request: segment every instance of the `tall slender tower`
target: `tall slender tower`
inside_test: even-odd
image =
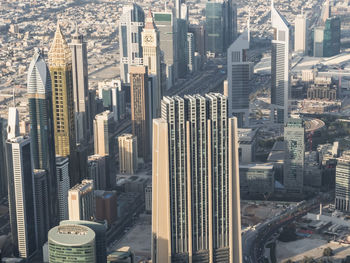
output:
[[[271,121],[279,123],[285,123],[288,118],[290,92],[290,32],[291,27],[289,23],[275,8],[272,0],[271,9],[271,15],[272,27],[274,31],[274,37],[272,41],[271,64]]]
[[[81,144],[89,140],[91,135],[91,127],[89,115],[90,113],[89,109],[88,82],[88,72],[87,49],[86,42],[84,41],[83,36],[79,34],[77,27],[75,32],[72,36],[72,41],[69,46],[70,46],[72,54],[72,69],[73,83],[74,105],[75,114],[76,136],[76,141]]]
[[[144,25],[144,21],[145,17],[143,9],[138,5],[133,3],[123,7],[123,13],[120,18],[119,29],[120,58],[120,74],[122,82],[129,83],[129,67],[132,65],[142,65],[143,53],[142,55],[141,34]]]
[[[160,48],[159,33],[156,29],[151,11],[149,10],[148,14],[145,21],[145,26],[142,33],[143,60],[143,65],[148,67],[148,75],[150,76],[154,75],[156,78],[156,85],[152,88],[156,89],[152,92],[154,95],[155,101],[153,101],[157,116],[158,118],[160,115],[160,101],[162,96],[161,75],[161,60]]]
[[[47,187],[49,195],[49,220],[50,224],[48,227],[53,226],[57,224],[58,208],[56,175],[55,148],[53,121],[52,100],[51,80],[49,71],[39,49],[35,49],[35,53],[28,70],[27,87],[28,85],[28,97],[30,120],[30,129],[33,164],[33,169],[42,169],[46,171],[47,183],[48,183]],[[49,228],[45,230],[47,234]]]
[[[137,148],[138,155],[146,161],[151,159],[150,152],[149,126],[150,120],[150,108],[148,104],[149,100],[148,87],[148,80],[147,67],[141,66],[136,67],[130,67],[130,73],[131,95],[131,108],[132,130],[132,134],[137,137]]]
[[[53,42],[49,52],[49,66],[52,83],[52,91],[54,126],[55,136],[56,154],[65,157],[69,156],[75,149],[76,141],[75,136],[74,107],[72,73],[72,56],[71,51],[63,35],[58,23]]]
[[[296,16],[295,21],[295,27],[294,46],[294,50],[298,52],[302,52],[303,54],[307,54],[308,50],[308,40],[309,42],[308,36],[308,20],[305,14],[300,14]]]
[[[8,193],[11,230],[13,242],[19,253],[19,257],[28,259],[34,254],[37,249],[36,216],[34,202],[35,204],[34,193],[34,181],[32,171],[31,159],[30,138],[26,137],[15,137],[7,140],[6,145],[6,156],[8,176]]]
[[[242,262],[241,242],[240,203],[239,190],[237,124],[235,118],[229,119],[227,115],[227,99],[224,95],[211,93],[204,96],[198,95],[179,97],[164,97],[162,101],[162,118],[153,120],[153,154],[152,209],[152,262],[158,263],[183,262],[224,262],[235,263]]]
[[[5,120],[6,119],[0,118],[0,198],[6,196],[7,192],[7,178],[5,158],[5,136],[6,132],[5,125]]]
[[[249,125],[249,102],[250,104],[249,95],[251,90],[250,85],[251,74],[253,63],[248,61],[247,60],[247,51],[249,48],[249,38],[248,36],[249,32],[245,30],[239,37],[229,48],[227,52],[227,62],[228,68],[227,72],[228,86],[228,116],[236,116],[238,120],[238,125],[241,129],[241,127]]]

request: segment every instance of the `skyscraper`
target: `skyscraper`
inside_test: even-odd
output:
[[[296,16],[295,21],[295,26],[294,45],[294,50],[298,52],[301,52],[306,55],[308,51],[309,35],[308,24],[308,20],[305,14],[300,14]]]
[[[88,78],[88,72],[87,49],[86,42],[84,41],[83,36],[79,34],[77,27],[75,32],[72,36],[72,41],[70,45],[69,44],[72,54],[72,68],[73,86],[74,104],[75,116],[76,138],[77,143],[81,144],[85,142],[90,139],[91,133],[90,128],[91,126],[89,122],[90,121],[89,117],[90,113],[89,109]]]
[[[330,17],[325,21],[324,32],[324,46],[323,48],[324,52],[323,56],[325,57],[329,57],[334,56],[340,53],[341,39],[341,22],[339,17]]]
[[[68,200],[69,220],[92,220],[94,216],[94,184],[93,180],[89,180],[85,179],[81,183],[76,185],[69,190],[68,195]]]
[[[58,209],[56,172],[55,167],[56,163],[55,154],[55,146],[53,120],[52,98],[51,79],[49,70],[39,49],[35,49],[35,53],[28,70],[27,84],[29,112],[30,118],[30,135],[32,151],[33,165],[33,169],[41,169],[46,171],[47,183],[48,183],[47,188],[49,201],[48,205],[49,213],[49,225],[45,231],[47,232],[49,228],[57,223]]]
[[[162,101],[162,117],[153,121],[153,136],[152,225],[152,262],[158,263],[175,262],[229,262],[233,263],[242,262],[241,242],[240,205],[239,189],[237,125],[235,118],[228,119],[227,114],[227,98],[220,94],[211,93],[204,96],[198,95],[179,97],[164,97]]]
[[[145,15],[143,9],[138,5],[133,3],[123,7],[123,13],[120,18],[119,29],[120,60],[120,74],[122,82],[129,83],[129,67],[133,65],[143,65],[143,56],[141,42],[141,33],[144,26]]]
[[[132,135],[133,134],[124,134],[118,137],[119,155],[119,163],[120,173],[125,174],[133,174],[137,171],[138,165],[137,143],[137,137]]]
[[[335,208],[342,211],[349,212],[350,210],[350,153],[349,151],[345,151],[340,158],[339,157],[337,162],[336,169],[336,177],[335,198]]]
[[[272,1],[271,10],[271,15],[272,27],[274,31],[274,36],[272,41],[271,62],[271,121],[281,123],[285,123],[288,118],[290,92],[290,25],[287,21],[275,8]]]
[[[110,154],[110,139],[109,137],[113,130],[113,114],[109,111],[107,110],[95,116],[94,125],[94,153],[103,156],[105,156]]]
[[[50,263],[73,262],[96,263],[96,249],[95,245],[96,235],[94,231],[90,228],[86,226],[70,224],[71,225],[63,225],[57,226],[51,229],[48,234],[49,261]]]
[[[60,156],[67,157],[71,155],[74,152],[76,143],[75,122],[74,113],[74,97],[73,92],[72,69],[72,56],[71,51],[63,35],[58,23],[57,27],[52,45],[48,54],[49,60],[49,66],[52,83],[53,117],[54,115],[54,129],[56,150],[56,154]]]
[[[250,103],[249,96],[251,91],[250,84],[251,74],[253,67],[253,63],[248,61],[247,60],[247,51],[249,48],[249,32],[245,30],[235,41],[229,48],[227,52],[227,63],[228,67],[227,71],[228,87],[228,116],[236,116],[238,121],[238,127],[242,128],[241,127],[249,125],[249,107]]]
[[[194,56],[195,48],[195,43],[194,34],[192,33],[187,33],[187,48],[186,52],[187,68],[190,73],[193,73],[195,70],[195,54]]]
[[[154,22],[159,33],[160,44],[160,48],[163,54],[163,59],[166,66],[165,72],[166,78],[166,89],[170,89],[173,85],[178,76],[177,65],[177,42],[176,23],[176,19],[172,12],[154,12]]]
[[[87,166],[88,174],[87,178],[93,180],[94,182],[94,186],[95,190],[101,190],[106,189],[107,183],[107,175],[109,175],[108,162],[108,156],[102,156],[98,154],[96,154],[88,157],[88,161]]]
[[[177,35],[176,39],[177,41],[177,60],[178,64],[177,69],[178,67],[177,73],[178,73],[177,77],[180,78],[185,78],[187,73],[187,38],[188,29],[187,10],[187,5],[182,3],[182,7],[185,7],[186,12],[186,16],[182,13],[181,12],[182,18],[177,18],[177,31],[176,29]]]
[[[1,118],[0,119],[0,198],[4,197],[7,193],[7,176],[6,167],[5,150],[6,128],[5,119]]]
[[[284,132],[285,149],[284,168],[284,185],[288,193],[301,193],[303,189],[304,158],[305,152],[305,128],[303,119],[288,119],[285,125]]]
[[[17,108],[13,107],[9,107],[7,129],[7,139],[11,139],[19,136],[20,135],[19,128],[19,114]]]
[[[160,115],[160,103],[163,91],[161,75],[161,58],[159,42],[160,42],[159,33],[155,26],[152,14],[150,9],[145,21],[145,28],[143,29],[142,36],[143,58],[143,62],[144,66],[147,66],[149,76],[155,75],[156,79],[153,92],[155,96],[154,106],[158,118]]]
[[[131,108],[132,130],[132,134],[137,137],[137,150],[139,157],[146,161],[151,159],[150,154],[150,142],[149,137],[150,129],[149,125],[150,121],[150,111],[148,103],[149,99],[148,92],[148,80],[147,67],[141,66],[136,67],[130,67],[130,73],[131,95]]]
[[[9,211],[12,237],[13,243],[18,250],[20,257],[28,259],[34,254],[37,249],[36,216],[35,217],[34,180],[32,171],[31,159],[30,138],[26,137],[15,137],[7,140],[6,145],[6,156],[8,176],[8,191]]]
[[[59,214],[59,221],[65,220],[68,219],[68,192],[70,188],[69,167],[69,159],[65,157],[56,156],[56,164],[57,186],[58,192]]]

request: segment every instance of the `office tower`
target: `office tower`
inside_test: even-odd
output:
[[[107,259],[107,263],[135,263],[135,257],[133,252],[132,252],[130,247],[122,247],[113,252],[108,255]]]
[[[117,219],[117,195],[116,191],[110,191],[97,190],[95,191],[96,209],[96,219],[101,221],[105,221],[105,219],[110,227]]]
[[[1,198],[7,195],[7,173],[6,169],[5,150],[6,129],[6,127],[5,120],[6,119],[4,119],[0,117],[0,198]]]
[[[284,130],[285,151],[284,170],[284,186],[289,193],[301,193],[303,189],[303,175],[304,169],[305,141],[305,127],[303,119],[288,119],[285,125]]]
[[[107,185],[107,177],[109,174],[108,160],[108,156],[103,156],[96,154],[88,157],[87,170],[87,178],[90,179],[94,181],[94,189],[98,190],[102,190],[106,189]]]
[[[272,41],[271,62],[271,121],[279,123],[285,123],[288,118],[290,91],[290,24],[286,20],[275,8],[272,1],[271,12],[272,27],[274,31],[274,37]]]
[[[173,85],[178,76],[177,65],[177,42],[176,23],[176,19],[172,12],[153,12],[154,22],[159,33],[160,43],[160,48],[162,52],[165,65],[166,85],[166,89],[170,89]]]
[[[147,67],[149,76],[153,76],[157,79],[154,84],[154,89],[152,90],[154,94],[154,102],[153,100],[155,110],[157,117],[161,116],[160,115],[160,103],[163,91],[161,79],[161,56],[159,42],[160,42],[159,33],[156,29],[151,11],[149,11],[145,21],[145,28],[143,29],[142,36],[143,58],[143,65]]]
[[[84,179],[81,183],[76,185],[68,191],[68,202],[69,220],[92,220],[94,217],[94,184],[93,180]]]
[[[257,195],[263,196],[271,194],[274,192],[275,184],[275,170],[273,164],[243,164],[245,165],[240,165],[239,169],[240,183],[240,192],[242,196],[242,194],[249,195],[254,195],[259,194]]]
[[[162,101],[162,118],[153,120],[153,146],[152,213],[152,262],[229,262],[233,263],[242,262],[241,241],[240,206],[239,187],[237,125],[235,118],[227,118],[227,97],[217,93],[211,93],[204,96],[198,95],[179,97],[164,97]]]
[[[12,239],[14,245],[18,251],[19,257],[28,259],[36,252],[37,248],[36,215],[35,216],[34,181],[32,170],[31,159],[30,138],[26,137],[15,137],[7,140],[6,145],[6,155],[8,179],[8,192],[9,210]],[[11,119],[8,123],[12,123]]]
[[[198,52],[201,56],[205,56],[206,55],[205,36],[205,25],[196,25],[190,24],[188,29],[189,33],[193,33],[194,37],[195,45],[194,44],[195,50],[195,52]]]
[[[308,45],[309,41],[308,37],[309,32],[308,27],[308,20],[305,14],[300,14],[296,16],[295,21],[295,26],[294,45],[294,50],[297,52],[301,52],[301,53],[306,55],[308,52]]]
[[[95,116],[94,125],[94,150],[95,154],[97,154],[101,156],[105,156],[110,154],[110,135],[113,131],[113,114],[109,111],[107,110]]]
[[[151,212],[152,210],[152,185],[150,184],[151,185],[147,185],[145,189],[145,211],[147,212]]]
[[[110,81],[99,82],[98,85],[98,89],[99,97],[103,102],[104,111],[105,110],[109,110],[113,113],[114,121],[117,122],[117,121],[125,118],[125,92],[126,91],[122,90],[122,85],[120,80],[118,79],[114,79]]]
[[[47,179],[47,190],[49,194],[48,198],[49,220],[49,226],[45,226],[45,238],[50,227],[57,224],[58,208],[56,171],[55,164],[55,140],[54,135],[52,99],[51,79],[49,70],[39,49],[35,49],[35,53],[28,70],[27,82],[28,104],[30,119],[30,134],[32,153],[33,165],[33,169],[45,170]]]
[[[150,160],[150,147],[149,134],[150,112],[148,103],[149,99],[148,92],[148,80],[147,67],[140,66],[138,67],[130,67],[130,73],[131,95],[131,104],[132,134],[137,137],[137,148],[138,156],[145,161]]]
[[[74,152],[76,143],[75,123],[74,112],[74,101],[72,75],[72,56],[71,51],[63,35],[59,24],[57,24],[57,28],[52,45],[48,54],[49,60],[49,67],[52,83],[52,92],[54,124],[54,128],[56,152],[57,155],[65,157],[69,157]],[[73,174],[71,174],[71,180],[74,182]]]
[[[42,247],[42,246],[47,240],[47,234],[50,228],[49,205],[48,179],[46,170],[35,169],[33,170],[34,182],[35,208],[36,214],[37,233],[38,243],[38,247]]]
[[[249,97],[251,90],[250,84],[251,74],[253,70],[253,63],[247,60],[247,52],[249,48],[249,32],[245,30],[235,41],[229,48],[227,52],[227,63],[228,67],[227,71],[228,87],[228,116],[237,116],[238,126],[239,128],[249,125],[249,109],[250,101]]]
[[[341,35],[341,25],[340,18],[338,17],[330,17],[325,21],[324,32],[324,46],[323,48],[324,52],[323,56],[325,57],[329,57],[337,55],[340,53]]]
[[[177,58],[178,66],[177,65],[178,69],[177,71],[178,73],[177,77],[180,78],[185,78],[187,74],[187,41],[188,25],[188,21],[184,19],[177,19],[177,54],[178,60]]]
[[[48,234],[49,261],[50,263],[73,262],[96,263],[96,250],[95,245],[96,235],[94,231],[90,228],[82,225],[76,225],[72,224],[70,225],[63,225],[57,226],[51,229]]]
[[[95,235],[95,247],[96,259],[96,263],[106,263],[107,254],[106,251],[107,246],[106,241],[106,227],[102,224],[95,222],[82,220],[78,221],[65,220],[60,222],[60,226],[71,225],[75,225],[84,226],[89,228],[94,231]]]
[[[75,117],[76,137],[76,142],[82,144],[88,141],[91,135],[89,119],[90,111],[89,112],[88,75],[87,46],[85,40],[84,42],[83,36],[79,34],[77,27],[75,32],[72,36],[72,41],[69,45],[72,55],[72,76],[73,84],[74,106]]]
[[[56,156],[56,165],[57,187],[58,198],[59,210],[59,221],[65,220],[68,219],[68,192],[70,188],[69,167],[69,159],[65,157]]]
[[[9,107],[8,119],[7,128],[7,139],[11,139],[19,136],[20,135],[19,130],[19,114],[17,108],[13,107]]]
[[[194,55],[195,49],[195,45],[194,34],[192,33],[187,33],[187,48],[186,53],[187,66],[188,72],[193,73],[195,70],[196,72],[195,65],[195,59]]]
[[[133,134],[124,134],[118,137],[119,155],[119,163],[120,173],[123,174],[132,174],[136,173],[138,166],[137,140],[137,137],[132,135]]]
[[[143,10],[138,4],[133,3],[123,7],[123,12],[120,18],[119,29],[120,60],[120,73],[121,79],[123,83],[129,83],[129,67],[133,65],[143,65],[143,56],[141,42],[141,33],[144,26],[145,15]]]
[[[339,157],[337,162],[336,169],[336,176],[335,197],[335,207],[336,209],[341,211],[348,212],[350,211],[350,151],[345,151],[340,158]]]

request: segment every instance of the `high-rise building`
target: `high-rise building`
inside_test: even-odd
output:
[[[35,208],[36,214],[36,224],[38,243],[38,247],[42,247],[42,246],[47,240],[47,234],[50,228],[49,205],[48,179],[46,170],[35,169],[33,170],[34,182]]]
[[[272,1],[271,12],[272,27],[274,31],[272,43],[271,60],[271,121],[279,123],[285,123],[288,118],[290,92],[290,38],[291,26],[287,21],[275,8]]]
[[[166,66],[165,70],[166,80],[166,89],[170,89],[173,85],[178,76],[177,69],[177,38],[176,23],[176,19],[172,12],[154,12],[154,22],[159,33],[160,43],[160,48],[163,54],[163,59]]]
[[[136,173],[138,166],[137,140],[137,137],[132,135],[133,134],[124,134],[118,137],[119,155],[119,163],[120,173],[123,174],[132,174]]]
[[[195,262],[242,262],[241,239],[238,152],[237,124],[235,118],[227,118],[227,99],[223,94],[211,93],[204,96],[198,95],[179,97],[164,97],[162,101],[162,118],[153,120],[153,140],[152,221],[152,262],[186,262],[191,260]]]
[[[191,34],[192,32],[194,36],[195,46],[194,44],[195,50],[195,52],[198,52],[201,56],[205,56],[206,55],[205,36],[206,35],[205,30],[205,25],[196,25],[190,24],[189,27],[189,31]]]
[[[80,221],[65,220],[60,222],[60,226],[71,225],[75,225],[84,226],[89,228],[94,231],[95,235],[95,245],[96,259],[96,263],[106,263],[106,257],[107,259],[106,250],[107,247],[106,242],[106,229],[105,225],[96,222],[80,220]]]
[[[294,50],[297,52],[301,52],[301,53],[306,55],[308,52],[309,35],[308,24],[308,20],[305,14],[300,14],[296,16],[295,21],[295,26],[294,45]]]
[[[119,29],[120,58],[120,74],[122,82],[129,83],[129,67],[133,65],[143,65],[143,56],[141,42],[141,33],[144,26],[145,15],[143,9],[138,5],[133,3],[123,7],[123,12],[120,18]]]
[[[113,252],[108,255],[107,259],[107,263],[135,263],[135,256],[130,247],[122,247]]]
[[[87,174],[88,174],[87,178],[93,180],[94,182],[94,189],[98,190],[102,190],[106,189],[107,183],[107,176],[109,173],[108,160],[108,156],[103,156],[96,154],[88,157],[87,170]]]
[[[30,138],[26,137],[15,137],[7,140],[6,145],[6,155],[8,179],[8,196],[11,231],[13,243],[18,251],[18,257],[29,259],[37,251],[37,241],[36,222],[35,207],[34,182],[32,171]],[[10,119],[8,123],[12,123]]]
[[[238,127],[249,126],[249,107],[250,103],[249,96],[251,91],[250,82],[251,77],[251,73],[253,69],[253,63],[247,60],[247,51],[249,48],[249,32],[245,30],[234,42],[227,50],[227,60],[228,98],[228,116],[236,116],[238,121]]]
[[[150,111],[148,103],[149,99],[148,90],[148,80],[147,67],[141,66],[136,67],[130,67],[130,73],[131,95],[131,104],[132,134],[137,137],[137,148],[138,156],[145,161],[151,160],[150,153],[150,141],[149,139],[150,129],[149,125],[150,121]]]
[[[90,121],[89,117],[90,113],[89,109],[88,78],[87,45],[83,38],[83,35],[79,35],[78,28],[76,28],[76,32],[72,36],[72,41],[69,45],[71,50],[72,56],[72,72],[73,84],[74,106],[75,118],[76,138],[76,142],[82,144],[86,142],[90,139],[91,133],[90,128],[91,126],[89,122]]]
[[[305,127],[303,119],[288,119],[285,125],[284,130],[285,151],[284,166],[284,186],[288,193],[301,193],[303,189],[304,158],[305,156]]]
[[[336,174],[335,199],[335,207],[336,209],[341,211],[348,212],[350,211],[350,151],[345,151],[340,158],[339,157],[337,162],[336,169]]]
[[[113,224],[117,219],[117,195],[116,191],[110,191],[96,190],[95,192],[96,208],[96,219],[102,221],[106,220],[109,226]]]
[[[145,21],[145,26],[142,33],[143,62],[143,66],[147,66],[149,76],[155,76],[156,79],[153,91],[154,97],[153,105],[158,118],[160,115],[160,103],[163,91],[161,75],[161,62],[160,43],[159,33],[155,26],[153,18],[151,11],[149,11]]]
[[[11,139],[19,136],[20,135],[19,128],[19,114],[17,108],[13,107],[9,107],[7,129],[7,139]]]
[[[180,18],[182,19],[177,19],[177,55],[178,59],[177,60],[178,64],[177,69],[178,67],[177,74],[178,72],[177,77],[182,79],[186,77],[187,73],[187,41],[188,25],[188,21],[185,19]]]
[[[58,198],[59,210],[59,221],[65,220],[68,219],[68,192],[70,188],[69,167],[69,159],[65,157],[56,156],[56,165],[57,187]]]
[[[90,228],[83,225],[79,225],[70,224],[57,226],[51,229],[48,234],[49,261],[50,263],[73,262],[96,263],[96,249],[95,245],[96,239],[96,235],[94,231]]]
[[[331,7],[330,2],[331,1],[327,0],[323,3],[321,13],[321,17],[320,17],[322,22],[325,22],[330,16],[331,18]]]
[[[186,54],[187,64],[187,68],[190,73],[193,73],[195,70],[196,72],[195,65],[195,54],[194,56],[195,50],[195,43],[194,34],[192,33],[187,33],[187,50]]]
[[[35,53],[28,70],[27,84],[29,112],[30,118],[30,133],[32,153],[33,163],[33,169],[40,169],[46,171],[47,183],[48,199],[49,203],[44,205],[48,205],[49,213],[49,224],[45,230],[45,238],[50,227],[57,224],[58,210],[57,190],[55,148],[55,142],[53,120],[52,98],[51,79],[49,70],[39,49],[35,49]]]
[[[49,66],[52,83],[53,108],[56,154],[60,156],[66,157],[70,156],[75,149],[76,142],[74,110],[74,97],[73,92],[72,69],[72,56],[71,51],[63,35],[58,23],[57,27],[52,45],[48,54],[49,60]]]
[[[0,119],[0,198],[6,196],[7,192],[7,175],[6,168],[5,149],[6,129],[5,127],[6,127],[5,119],[1,118]]]
[[[93,180],[84,179],[81,183],[76,185],[68,191],[68,202],[69,220],[92,220],[94,217],[94,207],[95,209],[94,201],[95,203],[94,196],[94,184]]]
[[[105,156],[110,154],[110,135],[113,131],[113,114],[109,111],[107,110],[95,116],[94,125],[94,150],[95,154],[97,154],[101,156]]]
[[[340,53],[341,39],[341,22],[339,17],[330,17],[325,21],[324,32],[324,46],[323,48],[324,52],[323,56],[325,57],[329,57],[337,55]]]

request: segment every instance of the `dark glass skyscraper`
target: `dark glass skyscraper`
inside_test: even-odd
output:
[[[57,223],[58,215],[57,188],[55,161],[55,147],[53,121],[52,101],[51,80],[49,70],[41,54],[39,49],[35,49],[35,53],[28,70],[28,80],[27,78],[28,93],[29,111],[31,124],[30,128],[31,142],[33,161],[33,169],[41,169],[46,171],[47,176],[49,199],[49,207],[50,225],[53,226]]]
[[[326,57],[330,57],[336,55],[340,53],[341,28],[341,24],[340,19],[339,17],[330,17],[332,18],[328,18],[325,22],[324,31],[324,37],[323,56]]]
[[[4,147],[5,141],[5,119],[1,118],[0,119],[0,198],[6,195],[7,191],[7,182],[6,173],[5,156],[4,151],[5,153],[5,145]]]

